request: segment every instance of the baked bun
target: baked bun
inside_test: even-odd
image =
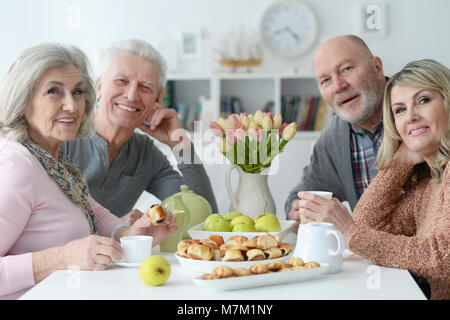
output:
[[[187,251],[188,258],[198,260],[210,261],[213,256],[213,251],[208,247],[204,245],[196,243],[195,243],[191,245],[190,245]]]
[[[190,245],[191,245],[191,241],[185,240],[181,241],[180,241],[177,246],[177,254],[182,257],[188,258],[187,251]]]
[[[219,247],[224,244],[224,240],[222,236],[220,235],[211,235],[210,234],[209,239],[215,242]]]
[[[278,246],[278,242],[275,237],[267,233],[257,238],[256,243],[257,247],[264,250],[272,247],[276,247]]]
[[[305,263],[304,267],[307,268],[315,268],[320,267],[320,264],[314,261],[309,262]]]
[[[273,259],[277,258],[282,257],[282,254],[281,249],[280,249],[277,247],[272,247],[264,250],[264,254],[266,259]]]
[[[239,277],[241,276],[245,276],[252,275],[252,273],[249,269],[243,268],[234,268],[234,275]]]
[[[253,264],[255,265],[251,265],[249,269],[253,274],[263,274],[268,272],[269,270],[267,266],[268,265],[262,264]]]
[[[244,258],[240,250],[234,249],[229,249],[225,251],[225,255],[223,256],[222,261],[244,261]]]
[[[247,260],[250,261],[263,260],[265,259],[264,252],[260,249],[251,249],[246,252]]]
[[[281,243],[279,246],[279,247],[281,251],[283,256],[284,256],[288,255],[291,251],[292,250],[291,246],[287,243]]]
[[[232,277],[234,274],[233,269],[229,267],[225,266],[219,266],[215,268],[214,268],[212,272],[212,276],[217,279]]]
[[[298,257],[293,257],[288,260],[288,264],[293,267],[298,266],[304,266],[304,260],[303,262],[302,258]]]
[[[147,213],[147,214],[150,218],[152,224],[154,225],[158,225],[162,223],[164,221],[165,217],[165,213],[163,208],[161,205],[157,204],[158,205],[152,205],[149,209]]]

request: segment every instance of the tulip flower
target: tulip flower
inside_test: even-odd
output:
[[[210,128],[211,128],[214,134],[214,135],[222,137],[225,135],[225,131],[222,128],[218,123],[214,121],[210,124]]]
[[[241,167],[246,173],[258,173],[265,168],[269,167],[275,156],[283,151],[285,146],[294,136],[297,130],[297,126],[295,122],[288,124],[282,122],[282,117],[278,113],[274,118],[271,113],[264,113],[258,110],[254,115],[243,113],[239,115],[235,114],[230,115],[227,119],[220,117],[216,122],[212,122],[210,126],[215,135],[222,137],[218,144],[219,149],[226,158],[232,163]]]
[[[282,134],[282,139],[286,141],[288,141],[292,139],[295,135],[297,131],[297,124],[294,122],[292,122],[285,128]]]
[[[272,128],[273,124],[272,120],[269,115],[265,114],[264,113],[262,120],[261,125],[264,130],[270,131]]]
[[[280,113],[279,113],[274,117],[273,122],[273,128],[275,129],[279,129],[281,127],[282,123],[282,118]]]
[[[228,120],[232,122],[233,126],[234,127],[235,127],[239,126],[240,122],[240,121],[239,117],[235,114],[231,114],[228,118]]]
[[[259,110],[255,113],[253,121],[259,126],[261,126],[262,122],[263,114],[263,112]]]

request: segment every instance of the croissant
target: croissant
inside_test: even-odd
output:
[[[229,267],[225,266],[219,266],[215,268],[214,268],[212,272],[213,277],[220,279],[221,278],[225,278],[233,276],[233,269]]]
[[[268,265],[262,264],[253,264],[255,265],[251,265],[249,269],[253,274],[260,274],[267,273],[269,270],[267,266]]]
[[[314,261],[310,262],[305,263],[304,267],[307,268],[315,268],[320,267],[320,264]]]
[[[191,245],[190,245],[187,251],[187,254],[190,259],[200,260],[204,260],[209,261],[213,257],[213,253],[211,249],[204,245],[195,243]]]
[[[288,264],[293,267],[298,266],[304,266],[304,261],[299,257],[293,257],[288,260]]]

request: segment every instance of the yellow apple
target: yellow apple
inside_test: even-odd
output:
[[[171,268],[170,264],[164,257],[157,255],[152,255],[145,260],[141,265],[139,271],[139,275],[142,280],[146,283],[153,286],[158,286],[163,284],[167,281],[169,277],[171,272]]]
[[[235,218],[229,224],[233,227],[238,224],[247,224],[254,225],[255,223],[253,219],[247,216],[239,216]]]

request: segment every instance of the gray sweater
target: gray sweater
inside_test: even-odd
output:
[[[135,132],[127,143],[122,146],[119,154],[110,167],[108,156],[108,143],[102,138],[96,134],[90,137],[64,143],[62,149],[80,168],[87,181],[91,195],[98,202],[119,217],[131,211],[144,190],[154,195],[162,200],[171,195],[180,191],[180,186],[185,183],[195,192],[205,198],[211,205],[213,212],[217,212],[217,205],[209,178],[202,164],[177,164],[183,176],[174,170],[164,154],[159,150],[148,136]],[[192,146],[190,151],[195,154]]]
[[[310,159],[310,164],[304,168],[301,181],[292,189],[285,204],[285,208],[286,216],[290,212],[293,200],[298,199],[297,194],[300,191],[328,191],[333,192],[333,197],[337,198],[341,201],[348,201],[352,209],[356,206],[357,198],[354,187],[353,174],[351,164],[350,135],[350,127],[348,122],[341,120],[338,116],[333,116],[323,131],[320,137],[314,146],[313,153]]]

